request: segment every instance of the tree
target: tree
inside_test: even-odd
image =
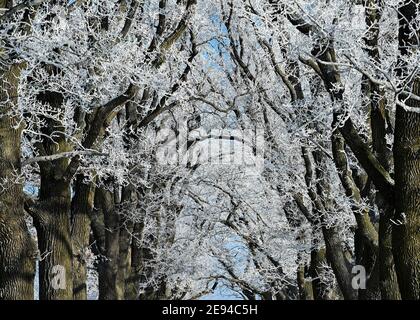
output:
[[[397,69],[402,81],[401,87],[404,91],[407,87],[410,93],[405,101],[408,109],[398,103],[395,118],[394,156],[395,162],[395,202],[396,210],[394,218],[395,224],[393,228],[393,251],[401,294],[403,299],[420,299],[419,266],[419,230],[420,216],[417,204],[418,169],[417,150],[417,140],[420,134],[418,124],[420,118],[416,108],[419,108],[420,78],[417,71],[408,66],[406,59],[410,59],[412,55],[418,54],[419,34],[418,22],[416,18],[419,14],[419,1],[405,1],[399,9],[399,36],[400,64]]]
[[[417,0],[310,1],[304,0],[210,0],[0,1],[1,62],[0,71],[0,297],[7,299],[33,299],[35,262],[40,279],[34,293],[41,299],[194,299],[219,293],[245,299],[316,299],[419,299],[417,184],[417,159],[419,82],[419,4]]]

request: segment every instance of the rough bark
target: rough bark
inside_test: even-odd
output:
[[[401,106],[397,106],[396,114],[394,144],[395,178],[395,203],[396,209],[392,237],[393,251],[398,281],[402,298],[420,300],[420,213],[419,209],[420,197],[420,112],[405,111]],[[418,38],[420,34],[419,30],[413,31],[410,25],[417,16],[420,3],[418,0],[405,1],[400,8],[399,19],[400,17],[399,39],[400,51],[403,58],[410,53],[409,47],[419,46]],[[413,94],[420,95],[420,76],[408,84]],[[410,98],[404,103],[415,110],[420,110],[420,102]],[[407,76],[404,66],[399,71],[400,76]]]
[[[394,212],[394,204],[389,202],[385,195],[377,193],[375,197],[375,201],[380,213],[379,228],[378,234],[379,238],[378,262],[379,283],[381,294],[381,299],[390,300],[397,300],[401,298],[399,290],[392,251],[392,225],[390,220]],[[370,100],[370,107],[371,113],[370,117],[372,134],[372,144],[375,154],[386,171],[390,171],[393,162],[391,150],[387,148],[385,136],[390,125],[386,115],[384,94],[375,84],[370,84],[369,89],[365,90]]]
[[[370,113],[370,123],[372,139],[372,147],[376,157],[385,170],[389,172],[392,166],[392,151],[387,147],[386,138],[386,134],[392,131],[386,107],[385,91],[365,76],[363,78],[362,91],[363,97],[367,102],[367,106]],[[381,294],[381,299],[399,299],[400,297],[391,246],[391,230],[390,219],[394,211],[393,206],[382,194],[377,193],[375,197],[375,201],[380,213],[379,228],[379,232],[378,267],[374,269],[379,273],[378,277]],[[381,60],[378,43],[380,30],[379,27],[379,21],[381,18],[381,2],[378,0],[365,0],[365,18],[367,29],[366,35],[364,39],[365,43],[365,50],[368,54],[376,63],[380,64]]]
[[[31,210],[38,236],[38,245],[41,255],[41,260],[39,266],[39,277],[40,299],[47,300],[67,300],[72,299],[73,284],[72,279],[72,250],[70,221],[71,195],[70,182],[61,178],[67,167],[69,161],[66,157],[55,160],[39,163],[41,182],[38,202]],[[64,125],[61,123],[63,96],[60,92],[50,91],[39,92],[37,97],[41,102],[49,104],[52,108],[51,112],[57,115],[56,119],[45,118],[45,125],[41,130],[45,139],[36,145],[40,154],[49,156],[62,152],[71,151],[71,146],[66,139]],[[49,72],[56,72],[55,68],[49,69],[47,68]]]
[[[364,299],[377,299],[380,293],[378,272],[379,270],[376,263],[378,254],[378,234],[373,224],[370,219],[368,207],[363,204],[360,190],[353,179],[352,172],[348,166],[344,140],[338,130],[334,130],[332,136],[332,147],[335,164],[342,184],[345,190],[347,196],[353,200],[352,209],[356,220],[357,228],[355,231],[355,258],[356,264],[365,266],[367,277],[367,286],[365,290],[359,289],[359,298]]]
[[[338,234],[338,231],[335,226],[326,227],[324,221],[324,213],[332,212],[334,204],[330,196],[331,188],[325,176],[326,169],[324,155],[319,151],[316,152],[314,152],[315,170],[315,174],[317,181],[316,185],[317,193],[316,197],[321,200],[322,207],[317,208],[317,214],[322,226],[321,228],[325,243],[326,255],[328,262],[330,263],[335,275],[340,289],[343,295],[346,300],[357,300],[357,291],[351,287],[351,266],[345,254],[342,242]]]
[[[323,267],[327,264],[327,261],[325,252],[325,248],[314,248],[311,252],[311,261],[309,269],[309,275],[311,276],[312,280],[313,295],[315,300],[328,300],[331,298],[330,295],[331,288],[330,288],[320,280],[320,276],[321,276],[320,272]]]
[[[133,229],[133,238],[131,243],[130,254],[130,269],[127,276],[126,280],[125,291],[125,299],[130,300],[134,300],[138,298],[138,286],[140,279],[140,244],[137,238],[141,235],[143,227],[143,223],[135,223]]]
[[[130,273],[131,267],[131,258],[130,260],[132,236],[134,224],[130,219],[126,217],[122,217],[120,222],[119,245],[118,270],[117,277],[117,285],[118,295],[125,298],[126,286],[126,281]],[[134,185],[130,185],[123,187],[122,192],[121,203],[124,208],[131,208],[134,204],[136,200],[135,191]]]
[[[35,260],[37,255],[36,245],[30,235],[25,220],[25,214],[23,206],[23,184],[18,178],[21,168],[21,138],[23,125],[18,115],[14,114],[17,102],[19,79],[23,65],[9,61],[8,53],[3,47],[3,42],[1,45],[2,64],[0,68],[0,300],[4,299],[9,300],[33,299],[34,291]],[[1,0],[0,8],[12,9],[14,3],[9,0]],[[7,15],[2,13],[2,20],[7,19]],[[13,14],[9,9],[6,13]]]
[[[386,206],[382,208],[379,227],[379,277],[381,293],[381,300],[401,300],[401,295],[399,289],[392,250],[392,224],[390,220],[395,210]]]
[[[1,113],[0,118],[0,299],[14,300],[21,299],[33,299],[34,290],[33,286],[34,282],[36,250],[35,244],[29,233],[25,220],[25,215],[23,205],[23,187],[21,181],[17,179],[20,172],[20,161],[21,151],[20,146],[22,129],[19,125],[18,119]],[[19,71],[19,67],[13,66],[2,74],[0,95],[2,104],[6,102],[5,91],[9,96],[16,97],[17,85],[17,79],[16,75]],[[5,106],[15,103],[11,101]]]
[[[394,148],[395,170],[395,176],[396,186],[395,191],[396,203],[396,211],[394,219],[393,234],[393,250],[396,268],[401,294],[403,299],[420,299],[420,213],[419,209],[420,197],[420,160],[419,156],[420,148],[420,113],[407,112],[398,106],[396,116],[395,141]],[[420,95],[420,80],[418,78],[413,86],[414,93]],[[420,103],[408,100],[407,104],[420,109]]]
[[[114,201],[114,197],[112,192],[103,188],[97,188],[95,195],[95,208],[103,215],[104,227],[104,248],[105,250],[98,267],[99,279],[99,300],[117,300],[122,298],[118,295],[117,286],[118,261],[119,253],[119,217],[115,210]]]
[[[94,201],[94,193],[95,189],[92,183],[83,183],[84,175],[78,175],[75,184],[75,193],[72,202],[72,228],[71,232],[73,251],[73,300],[87,300],[87,269],[86,252],[89,246],[91,217]]]
[[[50,176],[41,175],[40,204],[40,208],[34,220],[38,235],[38,245],[41,255],[41,260],[39,264],[40,296],[40,300],[71,300],[73,295],[72,288],[72,248],[70,232],[70,187],[68,183],[61,181],[56,181]]]
[[[312,282],[307,279],[306,275],[307,271],[304,264],[300,264],[298,267],[297,272],[297,282],[299,290],[299,299],[302,300],[314,300],[314,295],[313,286]]]
[[[131,247],[130,249],[131,241],[131,237],[133,226],[131,222],[127,221],[125,225],[121,227],[119,238],[119,255],[118,260],[117,283],[117,289],[118,295],[122,300],[125,296],[126,288],[126,280],[129,274],[130,270],[131,261],[130,257]]]

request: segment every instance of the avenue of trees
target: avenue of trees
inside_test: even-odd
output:
[[[41,299],[45,300],[126,299],[198,299],[202,297],[231,297],[252,300],[420,299],[420,0],[0,0],[0,300]]]

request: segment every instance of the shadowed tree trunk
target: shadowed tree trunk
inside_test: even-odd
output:
[[[71,231],[73,250],[73,299],[78,300],[87,300],[87,270],[86,251],[89,247],[91,215],[93,209],[95,188],[92,183],[83,183],[84,176],[78,174],[75,185],[75,194],[72,201],[72,233]]]
[[[311,276],[312,280],[313,295],[315,300],[327,300],[331,299],[330,294],[333,288],[330,288],[320,280],[320,273],[321,269],[327,265],[325,250],[323,247],[319,249],[313,249],[311,252],[311,261],[309,269],[309,275]]]
[[[126,281],[130,274],[131,266],[131,246],[133,229],[134,225],[130,218],[123,215],[120,218],[119,248],[118,266],[117,281],[117,287],[118,295],[122,297],[122,300],[125,296],[126,290]],[[131,184],[122,188],[121,205],[124,208],[128,208],[130,211],[133,210],[132,206],[134,206],[136,200],[135,193],[135,187]]]
[[[396,214],[394,218],[395,223],[393,227],[393,250],[397,273],[401,294],[403,299],[420,299],[420,214],[419,210],[420,196],[420,160],[418,154],[420,150],[419,142],[420,140],[420,114],[418,113],[404,111],[400,106],[397,109],[395,135],[394,155],[395,161],[395,185],[396,207]],[[420,95],[420,79],[417,79],[413,87],[415,95]],[[420,103],[412,100],[406,103],[412,107],[420,108]]]
[[[307,270],[304,264],[300,264],[298,267],[297,274],[297,282],[299,290],[299,296],[300,300],[314,300],[314,298],[313,283],[307,279],[306,274]]]
[[[118,296],[117,287],[118,259],[119,255],[119,217],[115,210],[114,201],[114,197],[112,192],[103,188],[97,188],[95,195],[95,209],[103,216],[104,226],[104,251],[98,266],[99,280],[99,300],[115,300],[122,298]]]
[[[381,299],[400,299],[399,291],[392,252],[391,237],[391,233],[392,227],[389,220],[394,212],[393,204],[388,203],[388,199],[385,199],[380,193],[376,193],[375,200],[379,210],[380,215],[378,237],[378,258],[374,270],[378,277]],[[365,76],[364,75],[362,85],[362,92],[363,96],[367,101],[370,114],[370,122],[372,138],[372,144],[373,150],[379,161],[386,171],[390,171],[392,164],[392,151],[387,147],[386,138],[386,134],[392,131],[391,126],[386,108],[387,103],[384,90]],[[379,26],[379,22],[381,18],[381,1],[377,0],[365,0],[365,20],[368,28],[364,40],[366,45],[365,50],[371,58],[379,64],[381,63],[378,40],[380,31]]]
[[[140,241],[139,241],[142,235],[144,226],[143,222],[139,222],[134,224],[133,231],[133,238],[131,243],[130,258],[130,269],[126,280],[125,291],[125,298],[129,300],[134,300],[138,299],[139,293],[139,285],[141,278],[141,253],[142,251]]]
[[[70,235],[70,224],[69,220],[70,206],[70,186],[66,183],[55,182],[51,179],[50,178],[40,184],[46,187],[42,188],[40,200],[45,199],[44,204],[35,223],[38,233],[38,239],[39,247],[42,257],[39,268],[40,272],[40,299],[45,300],[61,300],[72,299],[72,249]]]
[[[137,290],[134,285],[139,283],[130,280],[130,278],[136,265],[132,265],[131,255],[133,254],[131,246],[133,230],[133,223],[125,217],[119,207],[126,204],[133,196],[132,191],[135,190],[131,185],[123,188],[121,202],[116,195],[117,191],[112,192],[103,188],[97,188],[95,194],[95,209],[92,215],[92,230],[96,243],[97,255],[99,255],[99,261],[97,265],[99,276],[99,299],[104,300],[136,299],[135,292]]]
[[[34,290],[33,286],[34,282],[36,250],[36,246],[29,233],[25,220],[25,215],[23,205],[23,186],[19,177],[21,166],[21,144],[22,124],[18,117],[10,114],[16,105],[17,101],[18,79],[21,69],[20,65],[14,64],[8,67],[1,65],[0,76],[0,299],[14,300],[21,299],[33,299]],[[3,1],[0,6],[4,7]]]
[[[396,210],[394,220],[392,245],[398,281],[402,299],[420,299],[420,187],[420,102],[410,97],[404,103],[413,110],[409,111],[398,105],[396,112],[394,150],[395,172],[395,200]],[[400,21],[399,40],[402,67],[399,71],[400,76],[408,76],[403,59],[413,50],[420,44],[418,38],[420,34],[420,30],[413,30],[415,20],[419,13],[420,0],[407,0],[400,8],[399,17]],[[407,84],[412,93],[418,96],[420,95],[420,76]]]
[[[31,209],[38,234],[38,245],[41,255],[41,260],[39,265],[40,277],[40,300],[63,300],[72,299],[73,295],[72,266],[72,251],[70,221],[71,198],[70,181],[64,179],[63,176],[68,166],[69,159],[63,158],[57,160],[40,163],[41,184],[39,202]],[[66,139],[63,124],[58,120],[45,118],[46,125],[40,130],[47,138],[37,145],[38,150],[44,155],[51,155],[72,150]],[[38,94],[38,99],[44,103],[48,103],[57,117],[61,117],[63,98],[60,92],[46,91]]]

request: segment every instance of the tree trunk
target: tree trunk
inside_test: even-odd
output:
[[[420,300],[420,210],[419,206],[420,200],[420,160],[419,156],[420,150],[420,113],[408,112],[397,106],[396,119],[394,151],[395,167],[395,198],[396,210],[394,220],[392,245],[396,269],[402,298]],[[420,96],[420,80],[418,77],[413,86],[413,93]],[[420,108],[420,103],[411,99],[406,103],[411,107]]]
[[[389,203],[385,196],[378,192],[375,197],[375,201],[380,213],[379,228],[379,246],[378,259],[379,285],[381,293],[381,299],[390,300],[397,300],[401,298],[399,290],[395,268],[394,259],[392,252],[392,226],[390,220],[394,212],[393,203]],[[372,83],[364,90],[370,100],[370,118],[372,134],[372,143],[373,149],[379,161],[385,170],[390,171],[392,164],[392,152],[387,146],[385,137],[389,126],[387,112],[385,107],[386,103],[383,91],[375,84]]]
[[[38,216],[34,221],[38,232],[38,244],[41,255],[41,260],[39,265],[40,295],[40,300],[69,300],[73,298],[72,267],[72,247],[70,233],[70,188],[69,183],[62,181],[57,181],[50,177],[41,174],[40,210]]]
[[[87,300],[87,271],[86,250],[88,250],[89,244],[90,232],[91,214],[93,209],[95,188],[92,183],[83,183],[84,175],[78,175],[76,181],[75,190],[75,194],[72,201],[72,233],[71,231],[73,250],[73,300]]]
[[[402,298],[420,300],[420,190],[420,112],[420,102],[410,97],[405,103],[408,107],[419,110],[415,112],[404,110],[401,106],[397,106],[396,112],[394,146],[395,176],[395,203],[396,209],[392,237],[393,251],[398,281]],[[400,22],[399,35],[400,50],[402,58],[409,55],[410,51],[420,44],[418,40],[420,30],[412,30],[415,20],[418,15],[419,0],[407,0],[400,9],[399,18]],[[420,96],[420,77],[418,77],[408,84],[413,94]],[[400,76],[406,77],[408,73],[404,67],[403,58],[401,61],[403,66],[399,72]]]
[[[73,298],[72,263],[72,250],[70,221],[71,199],[71,181],[64,180],[63,176],[68,166],[69,159],[63,158],[39,163],[41,180],[39,200],[33,211],[34,221],[38,234],[38,244],[41,255],[41,260],[39,265],[40,299],[45,300],[69,300]],[[37,98],[43,103],[47,103],[52,107],[51,112],[58,117],[44,117],[45,125],[40,129],[44,136],[43,141],[36,144],[38,151],[44,155],[52,155],[62,152],[70,151],[73,147],[67,142],[64,126],[60,119],[63,115],[63,109],[64,96],[59,92],[46,90],[38,94]]]
[[[117,279],[117,285],[118,295],[124,298],[126,290],[126,280],[130,273],[131,267],[131,246],[133,229],[134,225],[132,221],[130,221],[130,217],[121,216],[120,221],[119,246],[118,268]],[[121,201],[123,208],[131,211],[135,210],[135,203],[136,199],[135,192],[135,187],[131,184],[122,188],[122,197]]]
[[[391,232],[390,219],[394,209],[387,199],[378,192],[375,197],[375,201],[380,213],[379,228],[379,240],[378,257],[374,271],[380,273],[377,275],[371,275],[379,278],[379,284],[381,295],[381,299],[399,299],[400,297],[391,246]],[[384,90],[365,76],[363,76],[362,87],[362,93],[364,98],[368,100],[368,109],[370,112],[370,121],[372,140],[372,146],[376,156],[383,167],[389,172],[392,166],[392,151],[387,147],[386,138],[386,134],[391,131],[390,128],[389,118],[386,108],[387,103]],[[364,39],[366,45],[365,50],[371,58],[379,64],[381,63],[381,59],[379,49],[380,20],[382,15],[381,1],[377,0],[365,0],[365,19],[368,30]]]
[[[138,299],[139,295],[139,285],[141,278],[141,247],[139,239],[140,239],[143,231],[144,226],[143,223],[135,223],[133,230],[133,238],[131,244],[130,256],[131,264],[130,270],[126,280],[125,293],[125,298],[128,300],[134,300]]]
[[[119,252],[119,217],[115,210],[113,193],[110,191],[103,188],[97,188],[95,195],[95,207],[104,217],[105,240],[104,247],[105,251],[98,267],[99,277],[99,300],[117,300],[123,298],[118,294],[117,285],[118,262]]]
[[[357,290],[353,289],[351,283],[351,266],[344,252],[342,239],[339,237],[339,233],[336,227],[334,226],[328,228],[325,226],[323,212],[332,212],[334,208],[333,200],[330,195],[331,193],[331,187],[325,174],[328,170],[326,166],[325,157],[321,151],[317,151],[313,152],[315,164],[315,174],[317,181],[316,185],[317,195],[312,195],[313,201],[318,202],[322,199],[321,203],[317,209],[317,217],[322,226],[322,232],[325,243],[326,257],[332,268],[336,277],[338,284],[343,295],[346,300],[357,300]]]
[[[369,210],[364,204],[362,198],[360,190],[353,178],[352,173],[348,165],[344,139],[338,130],[334,130],[331,138],[334,161],[336,167],[341,181],[347,196],[353,200],[352,208],[355,218],[357,224],[357,228],[355,232],[355,261],[357,265],[363,265],[368,276],[366,289],[359,289],[359,298],[364,299],[378,299],[380,294],[379,283],[379,267],[377,266],[378,246],[378,234],[373,224],[370,219]],[[333,128],[338,125],[338,119],[334,116]]]
[[[17,125],[16,121],[6,116],[0,117],[0,299],[14,300],[23,299],[33,299],[34,293],[34,287],[33,289],[35,270],[36,246],[28,231],[23,206],[23,186],[18,179],[20,164],[20,148],[21,128],[15,128]]]
[[[17,102],[18,80],[22,66],[14,64],[7,68],[1,66],[0,91],[0,299],[14,300],[21,299],[33,299],[34,293],[33,289],[35,270],[36,246],[28,231],[25,221],[25,215],[23,205],[23,186],[19,178],[21,166],[20,160],[21,156],[21,138],[22,128],[19,124],[19,119],[7,112],[13,112]],[[1,3],[2,8],[5,3]]]
[[[330,263],[336,277],[338,284],[343,295],[345,300],[357,300],[357,290],[353,289],[351,283],[350,265],[343,251],[342,246],[342,240],[338,237],[338,233],[335,227],[327,228],[322,226],[322,230],[324,237],[326,249],[326,255],[327,259]]]
[[[380,217],[379,232],[379,278],[381,293],[381,300],[401,300],[401,295],[399,289],[392,250],[392,225],[390,221],[390,218],[394,212],[393,209],[384,207]]]
[[[332,289],[320,281],[320,271],[327,263],[326,255],[324,247],[319,249],[313,249],[311,252],[311,261],[309,269],[309,275],[311,276],[312,280],[313,295],[315,300],[329,300],[330,298],[329,291]]]
[[[118,296],[124,299],[126,290],[126,280],[129,274],[130,270],[130,266],[131,262],[130,255],[131,250],[130,249],[132,229],[132,223],[127,222],[125,226],[121,226],[119,241],[119,254],[118,261],[117,284],[117,288]]]
[[[312,285],[312,283],[306,279],[305,272],[306,274],[305,265],[301,263],[298,267],[297,272],[297,282],[299,289],[299,296],[300,300],[314,300],[314,295]]]

